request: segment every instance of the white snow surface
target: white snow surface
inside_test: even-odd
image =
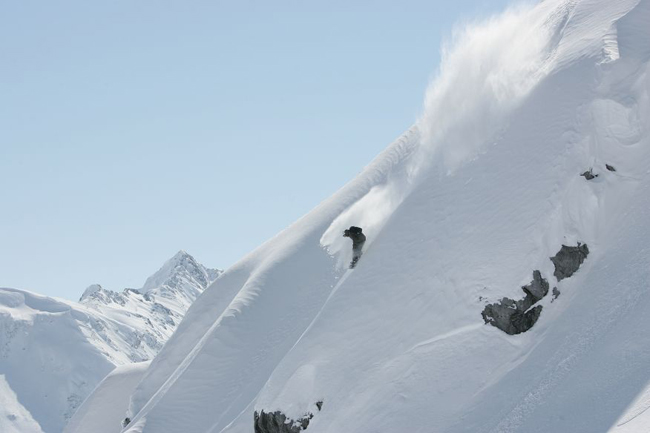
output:
[[[547,0],[536,5],[519,7],[457,32],[426,95],[420,120],[339,192],[229,269],[195,301],[172,337],[150,365],[132,395],[128,416],[133,420],[124,432],[187,432],[236,433],[253,431],[253,411],[281,411],[293,420],[312,412],[309,433],[443,432],[452,433],[644,432],[650,430],[647,391],[650,380],[650,224],[650,0]],[[543,298],[541,317],[530,331],[512,337],[482,321],[483,306],[507,296],[518,300],[537,269],[562,295]],[[558,283],[550,259],[561,246],[587,243],[591,252],[576,274]],[[351,225],[361,226],[369,239],[356,269],[346,270],[352,250],[340,232]],[[589,181],[578,175],[591,168],[599,177]]]
[[[4,375],[0,375],[0,419],[4,420],[2,424],[2,433],[16,433],[27,432],[42,433],[41,427],[32,417],[28,410],[23,407],[18,400],[16,395],[6,382]]]
[[[617,421],[609,432],[610,433],[644,433],[650,431],[650,403],[650,386],[646,385],[645,389],[637,398],[634,402]]]
[[[198,270],[200,278],[208,272],[184,251],[180,260],[178,255],[165,264],[165,269],[170,262],[186,264],[167,274],[169,278],[161,281],[161,286],[151,288],[144,294],[130,288],[121,293],[113,292],[94,285],[85,291],[79,303],[43,296],[23,290],[0,288],[0,397],[6,416],[0,416],[0,432],[9,431],[59,433],[79,406],[101,380],[117,366],[152,359],[172,334],[193,299],[214,280],[191,280],[186,277]],[[219,271],[211,271],[213,276],[218,276]]]
[[[149,361],[118,366],[106,376],[84,402],[64,429],[64,433],[82,433],[86,432],[99,433],[119,433],[122,429],[122,425],[128,405],[130,395],[141,378],[149,364]]]

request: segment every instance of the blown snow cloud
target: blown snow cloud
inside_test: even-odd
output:
[[[421,134],[420,154],[413,165],[411,173],[415,176],[434,161],[439,161],[447,172],[453,172],[460,164],[471,159],[503,129],[508,115],[528,96],[549,72],[553,39],[564,19],[565,4],[554,7],[548,5],[544,7],[520,6],[512,8],[500,15],[479,23],[468,24],[454,31],[451,42],[443,47],[441,64],[438,72],[427,90],[424,102],[424,111],[417,124]]]
[[[514,7],[500,15],[479,23],[468,24],[455,30],[451,42],[443,48],[441,65],[425,96],[423,113],[411,133],[419,135],[419,144],[409,163],[403,169],[392,172],[384,183],[377,185],[336,219],[321,239],[321,243],[342,265],[349,260],[349,247],[339,234],[350,225],[360,225],[369,236],[368,246],[390,217],[432,165],[440,162],[445,172],[450,173],[492,141],[499,131],[505,127],[507,116],[529,95],[550,69],[553,38],[565,18],[565,6],[547,7],[543,12],[529,5]]]
[[[353,204],[334,221],[321,239],[321,243],[343,266],[350,258],[349,245],[340,238],[340,233],[352,224],[362,226],[368,235],[370,245],[394,212],[425,176],[440,175],[452,175],[461,166],[473,160],[490,145],[497,142],[502,131],[508,129],[511,114],[527,100],[545,79],[577,59],[601,50],[604,63],[616,56],[618,49],[611,35],[616,33],[615,20],[630,6],[627,0],[611,6],[602,16],[588,17],[592,22],[607,17],[610,21],[599,22],[592,34],[579,39],[565,38],[566,24],[574,15],[581,16],[577,1],[549,1],[538,4],[520,4],[486,20],[469,23],[456,27],[449,42],[443,46],[440,67],[429,85],[424,99],[423,112],[410,133],[418,136],[414,151],[407,164],[391,172],[384,182],[374,186],[364,197]]]

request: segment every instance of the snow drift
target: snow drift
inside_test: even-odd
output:
[[[646,219],[650,208],[650,68],[650,0],[547,0],[533,7],[523,7],[459,32],[445,54],[440,71],[427,93],[422,118],[335,195],[232,267],[195,302],[170,340],[149,367],[131,397],[126,432],[252,432],[255,413],[278,414],[293,421],[309,419],[309,432],[585,432],[624,428],[649,406],[643,392],[650,378],[649,318],[650,232]],[[531,284],[531,274],[560,295],[535,297],[539,314],[531,329],[512,336],[484,323],[480,312],[503,298],[520,299],[522,287]],[[354,272],[344,269],[351,251],[340,231],[352,224],[363,227],[368,237],[365,253]],[[590,253],[567,278],[559,278],[553,260],[562,249],[587,244]],[[598,176],[589,181],[579,175],[589,169]]]

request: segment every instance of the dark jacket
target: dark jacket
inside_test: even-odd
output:
[[[363,246],[366,240],[366,236],[362,233],[362,229],[358,227],[352,226],[349,229],[345,230],[343,236],[351,238],[353,243],[353,251],[356,253],[360,253]]]

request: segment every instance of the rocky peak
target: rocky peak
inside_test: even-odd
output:
[[[92,284],[86,288],[79,300],[80,303],[94,294],[103,290],[102,286],[98,284]]]
[[[155,302],[163,298],[183,307],[173,309],[182,314],[196,298],[203,291],[218,277],[222,274],[223,270],[206,268],[185,251],[181,250],[163,264],[159,270],[148,278],[141,289],[126,289],[122,292],[116,292],[102,288],[100,284],[93,284],[85,290],[79,301],[84,304],[119,304],[124,306],[129,299],[142,298],[148,302]]]
[[[206,268],[195,260],[193,256],[182,250],[181,250],[170,259],[155,273],[147,279],[141,290],[143,294],[159,288],[164,288],[182,290],[190,287],[204,289],[222,273],[222,271]]]

